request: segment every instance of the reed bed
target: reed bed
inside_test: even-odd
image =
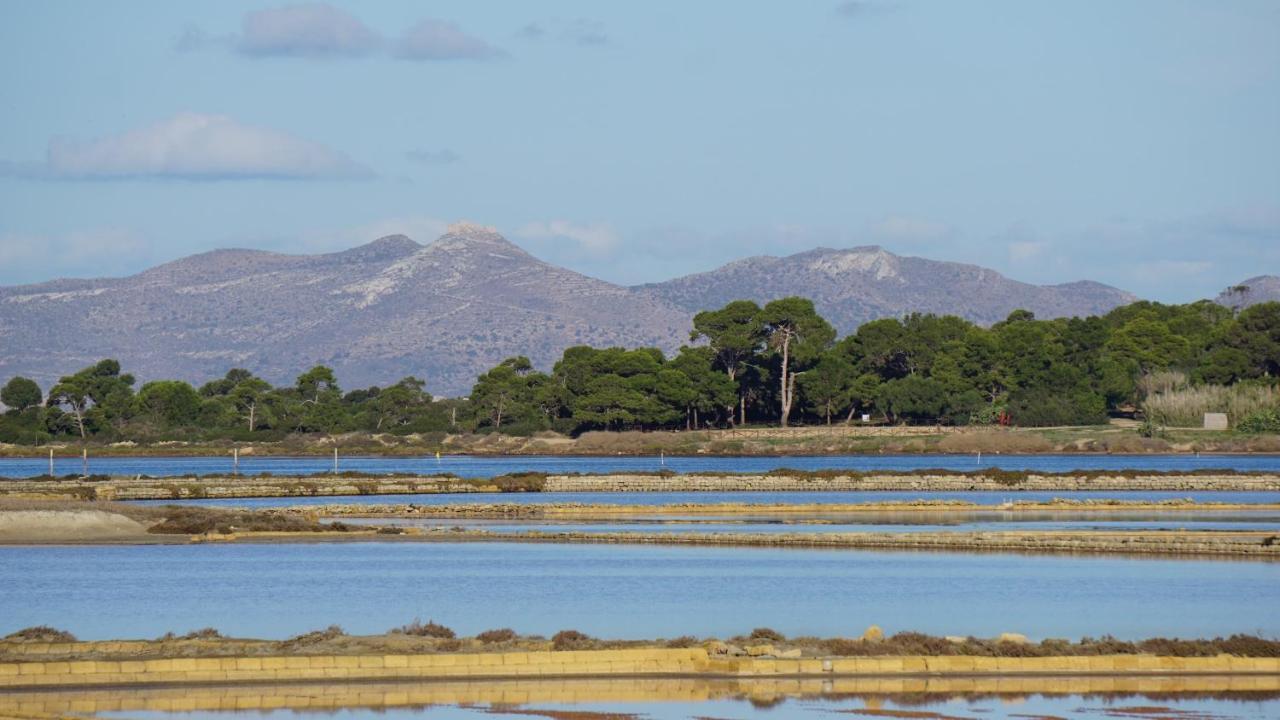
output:
[[[1227,413],[1230,424],[1234,425],[1244,418],[1259,411],[1280,409],[1280,390],[1273,386],[1243,385],[1224,386],[1218,385],[1202,385],[1155,393],[1145,399],[1142,404],[1143,412],[1150,421],[1159,425],[1175,427],[1198,427],[1202,425],[1204,413]]]

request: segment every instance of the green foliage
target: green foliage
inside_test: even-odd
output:
[[[277,387],[239,367],[196,388],[178,380],[154,380],[133,393],[134,379],[110,358],[59,379],[41,407],[39,386],[24,378],[11,378],[0,390],[0,443],[38,444],[68,437],[146,440],[193,436],[251,442],[281,440],[292,433],[365,431],[406,435],[472,431],[530,435],[543,431],[660,430],[724,427],[747,421],[765,424],[850,422],[861,412],[887,423],[997,424],[1007,421],[1023,426],[1101,424],[1111,412],[1143,410],[1153,426],[1201,425],[1203,412],[1227,412],[1234,427],[1245,432],[1275,432],[1280,355],[1280,303],[1261,303],[1237,313],[1205,301],[1181,306],[1139,301],[1099,317],[1041,320],[1021,310],[987,329],[955,317],[917,314],[871,321],[837,342],[835,332],[806,299],[791,297],[763,306],[743,300],[695,315],[691,338],[706,344],[682,347],[671,359],[656,349],[569,347],[549,373],[536,370],[526,356],[508,358],[478,377],[469,398],[434,399],[418,377],[342,393],[332,368],[316,366],[299,375],[293,385]],[[512,491],[529,489],[538,479],[510,478]]]
[[[18,376],[11,379],[0,390],[0,403],[4,404],[10,412],[19,413],[39,405],[44,398],[38,385],[33,381],[27,378]]]
[[[1280,433],[1280,407],[1272,407],[1255,411],[1242,418],[1236,425],[1238,431],[1251,433]]]

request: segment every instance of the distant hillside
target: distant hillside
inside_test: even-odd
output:
[[[540,261],[488,229],[462,223],[425,248],[403,236],[389,236],[346,252],[312,256],[293,256],[246,250],[222,250],[185,258],[124,279],[59,281],[0,290],[0,379],[21,373],[35,378],[46,388],[55,377],[105,357],[115,357],[141,378],[171,377],[199,381],[224,374],[229,367],[246,367],[275,382],[286,382],[316,362],[332,365],[345,388],[389,382],[410,373],[424,378],[434,393],[466,394],[479,373],[512,354],[524,354],[546,368],[571,344],[676,346],[688,335],[688,314],[662,301]]]
[[[1264,302],[1275,302],[1280,301],[1280,276],[1270,275],[1263,275],[1248,279],[1222,291],[1215,300],[1219,304],[1230,307],[1241,308]]]
[[[980,267],[897,256],[875,247],[840,250],[820,249],[784,258],[752,257],[709,272],[636,288],[621,287],[540,261],[488,228],[463,223],[425,247],[398,234],[343,252],[309,256],[225,249],[188,257],[126,278],[58,281],[0,289],[0,382],[18,373],[35,378],[45,389],[59,377],[105,357],[115,357],[141,380],[175,377],[197,383],[224,374],[230,367],[245,367],[278,384],[319,362],[334,367],[344,388],[388,383],[411,373],[424,378],[433,394],[466,395],[478,374],[510,355],[523,354],[547,370],[569,345],[656,346],[672,352],[688,339],[692,313],[744,297],[763,301],[787,295],[807,295],[845,333],[866,320],[914,311],[958,314],[981,323],[992,323],[1020,306],[1045,317],[1103,312],[1135,298],[1114,288],[1088,282],[1042,287],[1017,282]]]
[[[639,287],[643,292],[692,312],[717,307],[735,299],[751,299],[762,302],[793,294],[813,298],[819,311],[844,333],[869,320],[897,316],[914,311],[958,315],[985,325],[1004,319],[1013,309],[1029,309],[1039,318],[1100,314],[1138,299],[1131,294],[1103,284],[1087,281],[1041,287],[1012,280],[992,270],[972,265],[895,255],[875,245],[842,250],[823,248],[784,257],[761,256],[739,260],[712,271]]]

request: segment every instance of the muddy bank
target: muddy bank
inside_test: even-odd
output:
[[[338,475],[189,477],[183,478],[111,477],[10,480],[0,481],[0,496],[36,498],[67,498],[108,500],[150,500],[220,498],[344,496],[369,495],[530,492],[745,492],[897,491],[944,492],[983,491],[1009,493],[1024,491],[1280,491],[1280,473],[1173,473],[1139,472],[1053,473],[982,471],[978,472],[854,473],[834,472],[754,475],[742,474],[636,474],[549,475],[529,473],[484,479],[419,476]]]

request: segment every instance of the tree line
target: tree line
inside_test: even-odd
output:
[[[708,428],[752,424],[860,422],[864,415],[877,422],[1041,426],[1103,424],[1112,413],[1130,411],[1141,398],[1144,377],[1175,369],[1200,385],[1273,384],[1280,375],[1280,303],[1262,303],[1237,312],[1206,300],[1179,306],[1140,301],[1095,317],[1041,320],[1022,310],[987,328],[954,316],[916,314],[867,322],[842,339],[807,299],[792,296],[763,305],[740,300],[695,315],[689,343],[669,358],[659,349],[569,347],[549,372],[536,370],[526,356],[508,358],[478,377],[469,398],[435,400],[419,378],[407,377],[391,385],[342,392],[331,369],[319,365],[299,375],[293,385],[277,387],[241,368],[198,387],[176,380],[157,380],[140,385],[112,359],[61,378],[46,394],[30,379],[14,377],[0,389],[0,400],[8,409],[0,418],[0,442],[41,443],[55,438],[152,439],[176,436],[262,440],[294,433],[385,432],[400,434],[461,431],[524,434],[547,430],[571,433],[595,430]]]

